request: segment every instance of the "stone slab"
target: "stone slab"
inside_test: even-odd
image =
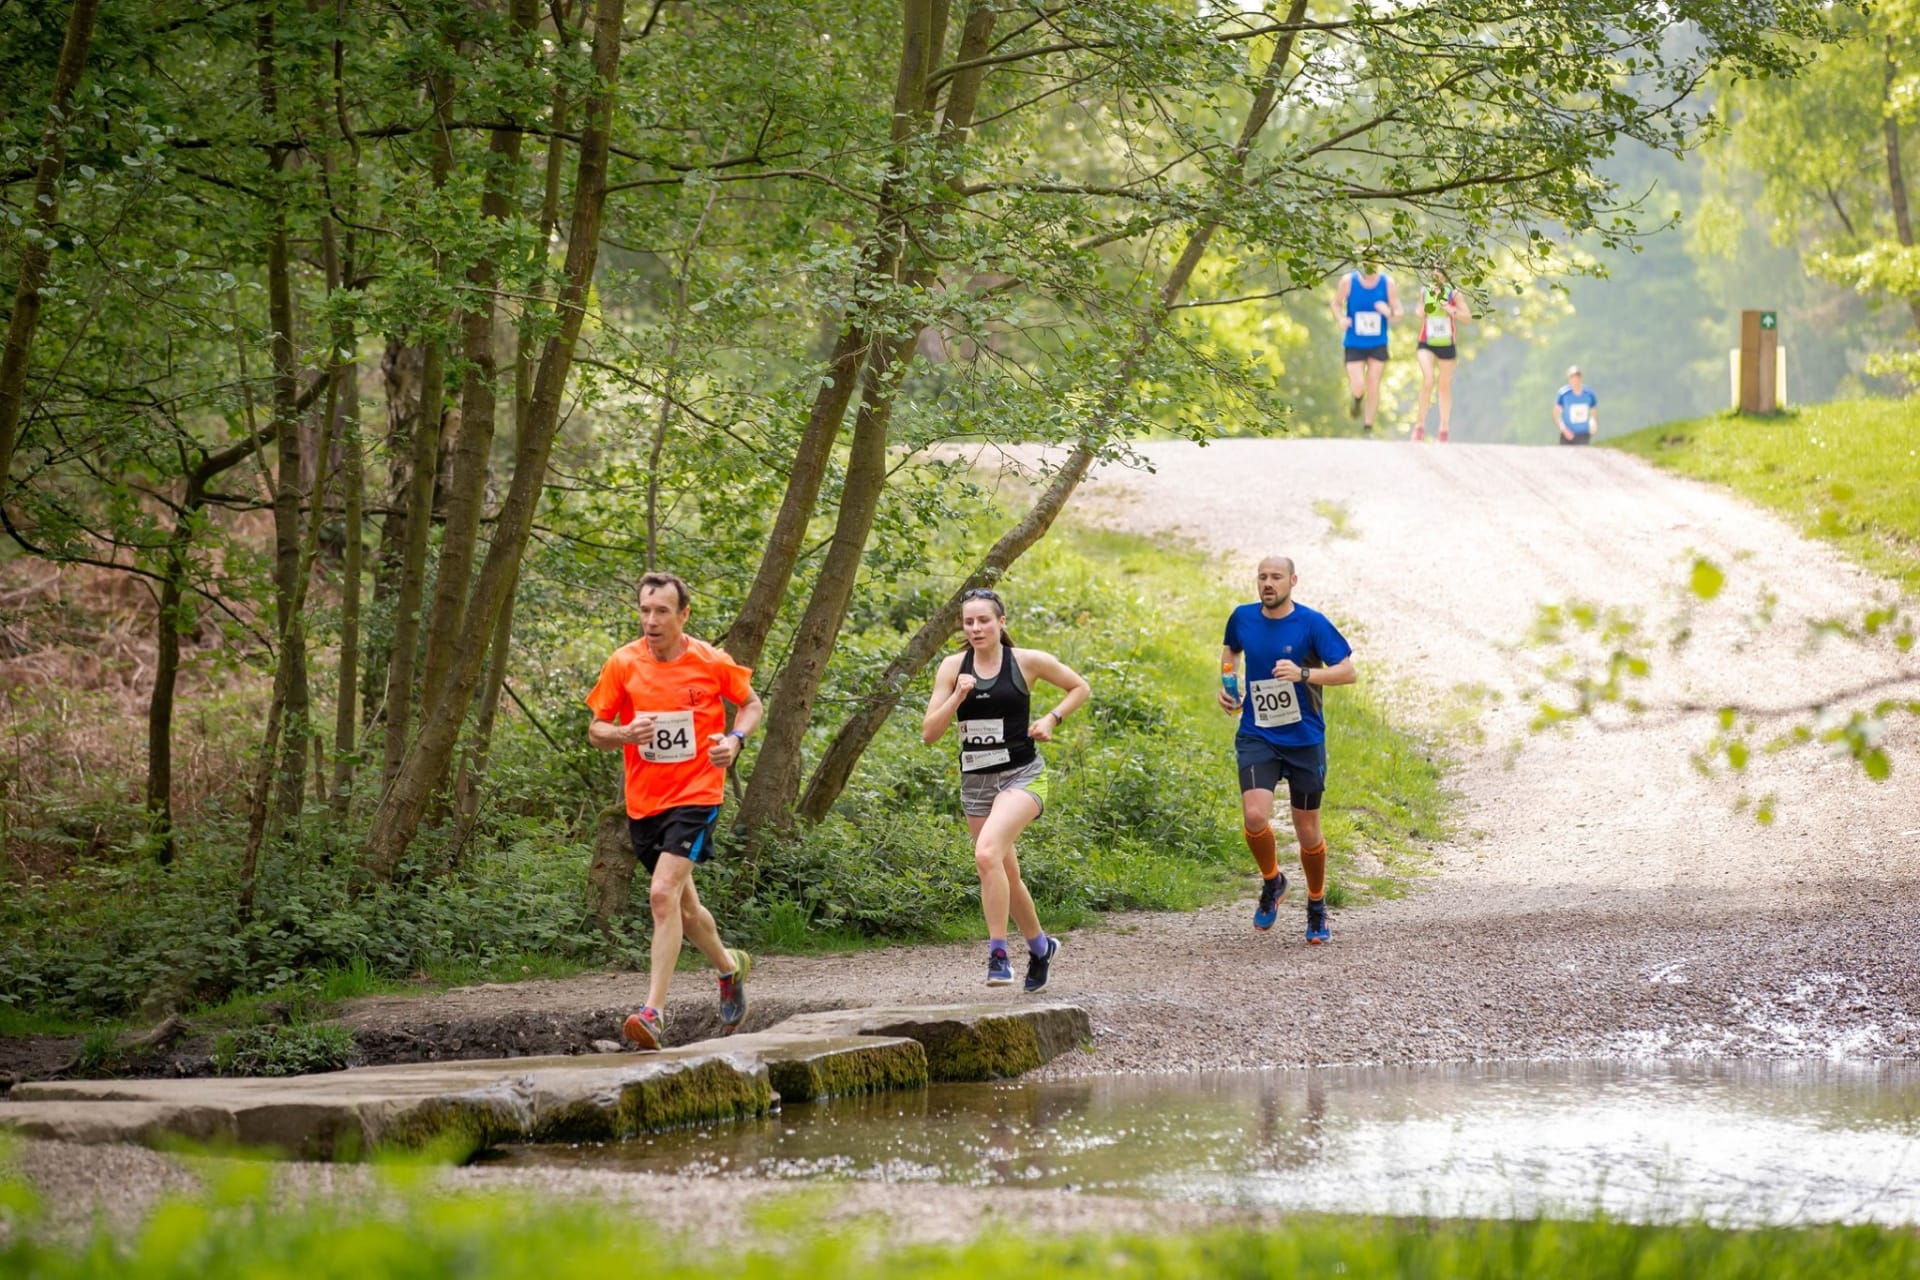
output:
[[[795,1101],[881,1089],[925,1087],[927,1077],[925,1051],[912,1039],[795,1034],[776,1029],[657,1053],[404,1064],[279,1079],[225,1078],[25,1082],[0,1109],[0,1126],[47,1137],[58,1126],[75,1141],[156,1143],[166,1136],[233,1143],[308,1159],[351,1160],[382,1146],[416,1148],[449,1137],[477,1148],[507,1141],[606,1141],[683,1125],[765,1114],[783,1097]]]
[[[1091,1040],[1091,1023],[1085,1008],[1056,1002],[984,1003],[923,1007],[875,1007],[802,1014],[782,1022],[775,1030],[807,1036],[873,1036],[910,1038],[925,1048],[930,1080],[956,1082],[1009,1078],[1033,1069]]]

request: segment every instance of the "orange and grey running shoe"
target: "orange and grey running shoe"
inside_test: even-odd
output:
[[[659,1050],[663,1046],[665,1019],[663,1014],[649,1006],[627,1017],[623,1027],[624,1037],[643,1052]]]

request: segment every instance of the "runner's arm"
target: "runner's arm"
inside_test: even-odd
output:
[[[1040,741],[1051,740],[1051,732],[1090,697],[1090,686],[1087,680],[1052,654],[1041,651],[1021,651],[1028,658],[1032,676],[1065,689],[1065,695],[1053,709],[1043,714],[1029,728],[1030,736],[1035,736],[1032,731],[1049,719],[1053,722],[1038,735]]]
[[[764,715],[763,704],[757,693],[748,686],[746,702],[739,704],[732,729],[724,734],[718,735],[709,750],[709,762],[719,768],[728,769],[744,750],[745,740],[759,725]]]
[[[1356,683],[1357,671],[1353,656],[1349,654],[1346,658],[1330,666],[1303,672],[1304,682],[1317,686],[1346,685]]]
[[[1221,675],[1238,674],[1240,662],[1240,652],[1227,644],[1222,650],[1220,665]],[[1224,710],[1230,712],[1239,710],[1239,703],[1228,697],[1225,687],[1216,687],[1216,703]]]
[[[937,671],[933,689],[923,721],[923,741],[930,745],[938,741],[952,722],[961,701],[972,688],[972,680],[969,676],[966,689],[960,688],[959,669],[960,663],[958,656],[945,659]]]
[[[1571,439],[1571,433],[1564,420],[1563,405],[1557,398],[1554,404],[1554,418],[1556,426],[1562,436]]]
[[[1337,285],[1331,304],[1331,310],[1334,321],[1342,326],[1343,331],[1351,325],[1351,319],[1347,314],[1347,305],[1350,277],[1343,275]]]
[[[624,725],[615,723],[609,719],[597,717],[589,724],[588,735],[590,745],[600,750],[616,750],[626,745],[644,746],[651,743],[653,734],[653,718],[649,715],[636,715]]]
[[[1446,305],[1446,309],[1459,321],[1470,321],[1474,318],[1470,304],[1464,292],[1456,289],[1452,292]]]
[[[1396,319],[1404,317],[1404,312],[1399,296],[1397,281],[1390,275],[1387,279],[1387,290],[1390,318]]]

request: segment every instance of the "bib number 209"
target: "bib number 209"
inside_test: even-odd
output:
[[[1273,728],[1298,723],[1302,717],[1297,693],[1292,682],[1280,680],[1253,681],[1249,689],[1256,727]]]
[[[639,748],[640,757],[651,763],[681,763],[692,760],[695,755],[693,713],[689,711],[654,713],[654,734],[651,744]]]

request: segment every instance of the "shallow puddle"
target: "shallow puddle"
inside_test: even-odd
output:
[[[1585,1216],[1598,1212],[1644,1222],[1698,1217],[1726,1225],[1831,1221],[1920,1222],[1920,1067],[1658,1063],[1546,1063],[1089,1078],[1063,1082],[936,1087],[926,1092],[791,1107],[773,1117],[604,1145],[514,1148],[500,1158],[513,1163],[577,1164],[652,1172],[790,1179],[858,1179],[1040,1187],[1296,1210],[1402,1215]]]

